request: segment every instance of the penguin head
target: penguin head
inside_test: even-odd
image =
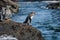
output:
[[[35,14],[35,12],[31,12],[30,14],[31,20]]]
[[[6,7],[7,9],[11,9],[9,8],[12,6],[8,5]]]
[[[35,14],[35,12],[31,12],[30,16],[34,16]]]

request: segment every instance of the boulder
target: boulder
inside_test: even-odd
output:
[[[60,3],[59,2],[57,3],[52,3],[47,5],[46,7],[49,9],[60,9]]]
[[[12,35],[12,36],[17,38],[19,40],[43,40],[43,38],[41,32],[35,28],[30,25],[26,25],[22,23],[18,23],[10,20],[5,20],[4,22],[0,22],[0,36],[5,34],[8,35]]]

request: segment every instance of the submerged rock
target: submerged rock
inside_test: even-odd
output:
[[[52,3],[47,5],[46,7],[49,9],[60,9],[60,2],[56,3]]]
[[[55,29],[55,32],[60,32],[60,29]]]
[[[4,22],[0,22],[0,36],[5,34],[8,35],[12,35],[12,36],[17,38],[19,40],[43,40],[43,38],[41,32],[35,28],[34,29],[31,25],[27,25],[20,23],[14,22],[10,20],[5,20]]]

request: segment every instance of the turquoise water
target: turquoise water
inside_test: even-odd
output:
[[[22,3],[24,2],[19,3],[21,2],[18,3],[20,7],[19,9],[19,13],[18,14],[14,14],[12,18],[14,20],[12,21],[23,23],[28,14],[33,11],[35,12],[35,15],[33,19],[32,18],[32,22],[31,25],[42,32],[42,34],[45,39],[46,40],[60,40],[60,10],[58,9],[52,9],[54,10],[50,9],[47,9],[46,6],[47,5],[50,3],[42,2],[26,2]]]

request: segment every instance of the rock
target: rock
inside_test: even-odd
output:
[[[3,21],[5,22],[0,22],[0,36],[5,34],[8,35],[12,35],[12,36],[17,38],[19,40],[43,40],[43,38],[41,32],[35,28],[30,25],[26,25],[22,23],[12,22],[14,21],[8,20]]]
[[[55,32],[60,32],[60,29],[55,29]]]
[[[50,25],[46,28],[49,28],[49,30],[54,30],[54,27]]]
[[[46,7],[49,9],[60,9],[60,3],[59,2],[57,3],[52,3],[47,5]]]
[[[18,6],[17,3],[10,0],[0,0],[0,7],[6,7],[7,4],[11,6],[11,10],[13,13],[17,13],[19,9],[18,10]]]

